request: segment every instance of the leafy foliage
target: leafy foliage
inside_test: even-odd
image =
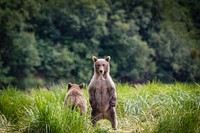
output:
[[[170,82],[175,80],[182,81],[195,81],[200,80],[200,58],[199,49],[200,37],[199,0],[190,1],[186,0],[165,0],[161,1],[157,0],[143,1],[133,0],[122,0],[118,1],[108,0],[59,0],[44,1],[20,0],[16,1],[10,0],[0,0],[0,88],[11,84],[23,88],[28,88],[34,86],[40,86],[53,82],[57,83],[62,81],[69,82],[88,82],[92,75],[92,64],[91,57],[94,55],[101,57],[108,55],[112,56],[111,65],[111,73],[112,77],[119,81],[140,82],[144,82],[157,78],[165,82]]]

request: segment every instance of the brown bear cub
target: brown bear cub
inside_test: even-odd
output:
[[[68,106],[72,107],[73,110],[76,106],[77,107],[80,109],[80,114],[82,115],[86,114],[87,110],[86,100],[85,99],[82,93],[82,90],[80,89],[83,89],[85,85],[84,83],[83,83],[79,85],[70,83],[68,85],[68,90],[66,94],[63,106],[66,107],[64,106]]]
[[[116,100],[116,90],[115,85],[109,73],[110,71],[110,66],[109,62],[110,60],[110,56],[108,56],[104,59],[98,59],[98,58],[94,56],[92,57],[94,64],[94,74],[90,82],[89,87],[89,101],[92,108],[91,116],[91,120],[94,127],[96,123],[96,122],[101,119],[106,119],[110,121],[112,125],[112,128],[116,130],[117,128],[117,118],[115,110]]]

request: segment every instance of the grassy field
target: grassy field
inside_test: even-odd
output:
[[[164,84],[155,82],[144,85],[135,85],[134,87],[128,84],[117,84],[117,105],[116,109],[118,118],[118,130],[114,131],[111,128],[111,124],[105,120],[100,120],[95,128],[92,127],[90,121],[90,115],[91,109],[88,103],[88,112],[86,116],[80,116],[78,112],[71,111],[70,109],[63,109],[62,106],[67,88],[67,86],[63,84],[52,87],[51,91],[40,88],[41,89],[31,89],[25,92],[19,91],[11,87],[0,91],[0,132],[34,132],[45,133],[49,132],[54,133],[68,133],[72,132],[77,133],[107,133],[112,132],[133,133],[137,132],[146,133],[200,133],[200,85],[195,83],[193,84],[180,83],[168,84]],[[84,94],[88,101],[88,95],[87,90],[84,90]]]

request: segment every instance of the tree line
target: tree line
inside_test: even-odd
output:
[[[196,0],[122,0],[48,0],[0,0],[0,88],[11,84],[20,88],[45,85],[50,83],[69,82],[84,82],[88,83],[93,73],[93,64],[91,58],[93,55],[100,57],[111,56],[111,76],[116,80],[123,82],[145,82],[149,80],[158,79],[164,82],[181,81],[200,81],[200,57],[199,53],[200,49],[200,1]]]

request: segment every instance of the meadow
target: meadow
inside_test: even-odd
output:
[[[118,84],[116,85],[117,91],[117,103],[116,110],[118,118],[118,129],[115,131],[111,129],[111,124],[106,120],[100,120],[95,128],[92,127],[90,121],[90,115],[91,109],[89,105],[87,87],[84,91],[84,96],[86,97],[88,106],[88,112],[86,116],[80,116],[78,112],[73,111],[69,108],[63,109],[63,103],[67,88],[67,84],[53,85],[50,91],[44,88],[35,88],[24,91],[20,91],[13,87],[8,87],[0,91],[0,132],[23,132],[56,133],[108,133],[112,132],[121,133],[137,133],[135,132],[144,133],[200,133],[200,85],[197,83],[181,83],[177,82],[172,84],[163,84],[159,82],[153,82],[142,85]]]

